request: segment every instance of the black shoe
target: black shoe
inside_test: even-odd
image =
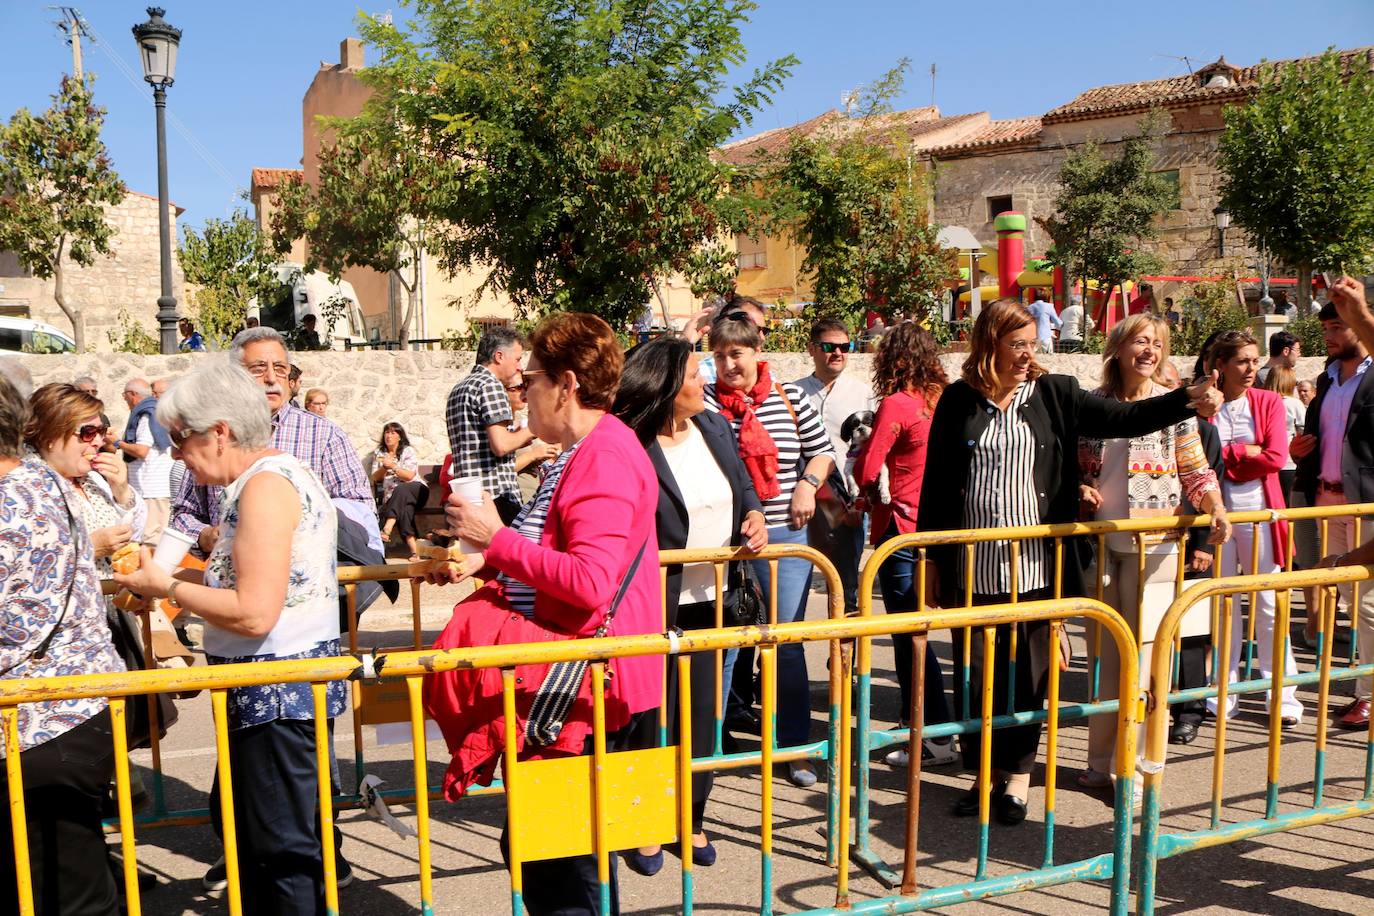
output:
[[[752,709],[734,709],[729,712],[724,723],[725,731],[736,731],[760,736],[762,723],[759,714]]]
[[[976,784],[958,798],[953,808],[954,816],[967,817],[978,815],[980,798],[979,786]],[[999,801],[1006,793],[1006,783],[1001,783],[992,790],[991,797],[992,805],[995,809]]]
[[[1025,801],[1013,795],[1003,792],[995,801],[994,807],[999,821],[1005,825],[1014,826],[1023,822],[1027,815],[1027,806]]]
[[[1192,743],[1198,735],[1198,724],[1186,721],[1181,721],[1173,724],[1170,729],[1168,737],[1168,743],[1176,745],[1187,745]]]

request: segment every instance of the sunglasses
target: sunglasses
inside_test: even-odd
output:
[[[716,320],[717,324],[726,320],[747,322],[753,325],[754,319],[746,312],[741,310],[737,310],[720,315]],[[767,335],[768,329],[765,325],[758,328],[760,335]]]
[[[518,384],[506,386],[506,390],[509,392],[519,392],[523,393],[527,391],[528,384],[524,382]]]
[[[83,443],[89,444],[98,436],[103,436],[109,428],[101,423],[83,425],[75,433],[76,437]]]
[[[827,354],[831,354],[836,352],[847,353],[853,352],[854,345],[852,341],[847,341],[843,343],[827,342],[819,342],[816,344],[823,353]]]

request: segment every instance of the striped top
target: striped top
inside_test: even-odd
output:
[[[1033,380],[1021,383],[1004,412],[988,401],[986,407],[991,419],[973,449],[964,501],[963,528],[980,528],[1036,525],[1040,523],[1040,510],[1034,478],[1034,467],[1037,442],[1032,428],[1022,415],[1022,409],[1034,393],[1037,383]],[[994,541],[976,545],[974,553],[973,593],[992,596],[1010,594],[1012,588],[1010,541]],[[1016,585],[1018,594],[1049,586],[1045,541],[1035,539],[1021,542],[1019,567]],[[961,576],[966,576],[963,566],[965,552],[960,550]]]
[[[778,448],[778,480],[780,491],[778,496],[763,502],[766,524],[770,527],[788,525],[790,505],[793,493],[807,462],[818,455],[827,455],[834,461],[836,456],[823,424],[800,388],[791,383],[783,383],[781,387],[796,414],[796,421],[775,388],[754,413]],[[705,399],[709,409],[720,412],[720,404],[716,395],[716,383],[705,387]],[[731,421],[732,432],[738,437],[741,420]]]
[[[522,536],[536,544],[540,543],[556,488],[568,461],[580,445],[580,441],[564,451],[554,461],[545,463],[541,469],[542,477],[534,498],[525,504],[509,526]],[[503,583],[506,596],[514,609],[528,618],[533,617],[536,593],[533,587],[502,572],[498,579]]]

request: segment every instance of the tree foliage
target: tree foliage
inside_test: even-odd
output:
[[[20,263],[37,277],[54,280],[54,299],[71,323],[77,351],[85,350],[85,330],[81,304],[68,301],[65,284],[66,260],[87,267],[110,252],[110,242],[116,230],[106,219],[106,209],[122,202],[126,191],[110,160],[100,136],[106,110],[93,104],[91,76],[82,81],[65,76],[51,106],[39,116],[21,108],[0,131],[0,250],[14,251]]]
[[[1235,282],[1223,281],[1198,281],[1180,303],[1181,324],[1171,335],[1171,350],[1178,354],[1197,354],[1210,336],[1218,332],[1246,329],[1250,326],[1250,314],[1237,302]]]
[[[1105,291],[1129,278],[1162,270],[1164,266],[1158,257],[1143,248],[1145,242],[1156,237],[1155,217],[1171,207],[1177,195],[1169,180],[1155,171],[1152,146],[1160,128],[1157,117],[1148,117],[1141,124],[1141,135],[1125,139],[1115,157],[1106,155],[1097,143],[1089,141],[1065,159],[1058,176],[1059,189],[1054,202],[1055,213],[1038,221],[1054,242],[1048,259],[1074,274],[1098,280]]]
[[[193,297],[199,330],[213,345],[224,346],[244,327],[250,300],[277,292],[279,282],[275,269],[275,256],[266,237],[244,210],[238,209],[227,219],[208,218],[201,233],[185,226],[177,254],[186,282],[196,287]]]
[[[739,29],[755,5],[745,0],[425,0],[406,24],[363,17],[363,38],[380,52],[380,62],[363,76],[446,176],[430,193],[433,249],[446,269],[486,272],[481,289],[505,292],[524,314],[562,307],[593,311],[620,327],[652,299],[654,278],[681,271],[695,285],[712,282],[733,255],[719,240],[734,229],[728,195],[735,169],[715,156],[716,148],[749,121],[779,87],[795,62],[790,56],[767,64],[733,87],[726,77],[746,60]]]
[[[892,113],[892,101],[900,92],[910,62],[904,59],[892,71],[862,91],[857,100],[858,112],[833,135],[802,136],[790,143],[778,161],[767,166],[763,189],[767,202],[769,231],[789,235],[807,251],[800,270],[812,278],[816,315],[839,317],[856,326],[870,307],[889,318],[902,314],[926,318],[934,328],[943,328],[939,310],[949,281],[957,276],[956,253],[937,244],[937,228],[928,218],[930,187],[928,171],[914,162],[909,139],[898,128],[884,129],[884,117]]]
[[[1299,269],[1341,268],[1354,275],[1374,270],[1374,130],[1374,74],[1368,73],[1363,53],[1344,63],[1337,52],[1329,51],[1316,60],[1298,63],[1265,67],[1259,91],[1247,105],[1230,107],[1225,113],[1226,128],[1220,142],[1218,164],[1222,174],[1221,200],[1237,225],[1284,262]]]
[[[421,281],[422,254],[430,240],[431,211],[435,198],[447,194],[450,177],[442,162],[426,148],[419,134],[396,122],[393,111],[383,100],[373,97],[360,118],[330,122],[341,131],[334,141],[320,150],[318,184],[290,181],[282,187],[271,229],[277,253],[285,254],[295,239],[305,237],[307,245],[306,271],[322,270],[336,281],[347,267],[364,267],[394,276],[407,294],[407,305],[397,334],[403,347],[408,343]]]

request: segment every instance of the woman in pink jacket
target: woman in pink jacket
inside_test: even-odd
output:
[[[1222,486],[1223,498],[1229,512],[1286,508],[1279,473],[1288,459],[1288,440],[1283,400],[1277,393],[1254,388],[1260,361],[1258,344],[1248,331],[1229,331],[1218,337],[1206,354],[1208,364],[1218,375],[1225,403],[1211,420],[1219,433],[1226,471]],[[1287,548],[1288,528],[1286,521],[1234,525],[1234,537],[1223,546],[1221,575],[1279,572]],[[1255,593],[1250,613],[1256,615],[1255,665],[1266,679],[1272,675],[1275,602],[1274,590]],[[1228,680],[1237,682],[1245,628],[1238,604],[1232,616]],[[1287,729],[1299,725],[1304,711],[1293,686],[1286,686],[1282,696],[1282,723]],[[1297,671],[1291,645],[1285,645],[1285,673],[1293,676]],[[1237,697],[1229,694],[1226,713],[1228,719],[1237,712]],[[1259,565],[1252,569],[1254,539],[1259,539]],[[1216,714],[1216,698],[1207,700],[1208,710]]]
[[[451,531],[483,553],[471,555],[453,581],[475,575],[496,581],[477,595],[505,613],[478,614],[468,633],[499,624],[503,643],[523,640],[525,627],[539,639],[595,636],[624,581],[629,578],[610,623],[608,635],[621,636],[661,632],[661,591],[654,512],[643,509],[657,504],[659,484],[653,466],[634,432],[609,412],[619,384],[624,354],[609,325],[593,315],[559,312],[542,321],[532,336],[528,367],[523,370],[531,430],[543,441],[560,445],[561,453],[546,469],[536,495],[505,528],[488,492],[479,507],[450,496],[445,510]],[[599,885],[594,855],[523,863],[523,901],[530,914],[599,914]],[[606,689],[607,751],[622,750],[638,716],[660,705],[664,665],[658,656],[612,659]],[[453,714],[435,715],[450,742],[460,781],[493,767],[490,720],[500,716],[491,703],[491,690],[480,685],[451,706]],[[522,730],[522,757],[591,752],[590,675],[557,738],[541,747]],[[526,671],[527,692],[537,687],[543,675]],[[611,912],[619,912],[612,858]],[[525,694],[520,715],[530,707]]]

